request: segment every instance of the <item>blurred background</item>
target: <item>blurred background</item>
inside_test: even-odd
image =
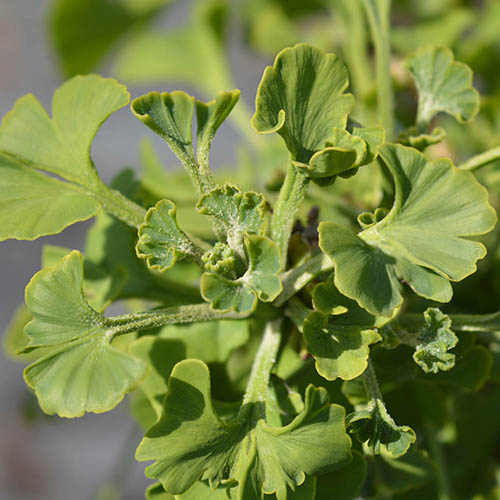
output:
[[[246,152],[260,141],[249,126],[256,89],[263,70],[281,48],[301,41],[340,53],[350,66],[352,86],[358,99],[354,118],[373,122],[375,95],[372,68],[358,66],[350,43],[349,30],[368,31],[360,19],[356,0],[57,0],[0,0],[0,117],[10,110],[18,98],[32,91],[48,110],[53,92],[64,79],[75,74],[93,72],[116,77],[130,89],[133,98],[152,90],[183,89],[201,99],[212,99],[218,91],[238,88],[242,90],[241,102],[219,132],[212,150],[212,165],[226,168],[241,162]],[[22,380],[22,364],[0,353],[0,500],[45,500],[142,499],[147,481],[143,473],[144,466],[135,462],[132,455],[141,435],[127,412],[126,401],[109,413],[68,420],[44,416]],[[398,94],[398,125],[401,130],[412,123],[415,111],[414,91],[402,63],[402,56],[431,40],[435,45],[452,46],[458,59],[473,66],[476,86],[486,95],[480,114],[473,125],[463,126],[444,116],[438,124],[447,127],[449,138],[436,154],[447,154],[457,161],[498,144],[500,127],[500,1],[448,0],[400,0],[394,2],[392,42],[394,52],[393,75]],[[31,242],[5,241],[0,246],[0,329],[5,330],[17,307],[24,302],[24,287],[40,266],[40,251],[46,243],[81,249],[91,221],[74,225],[58,235]],[[149,136],[167,168],[178,168],[176,160],[163,142],[155,137],[125,108],[112,115],[100,130],[92,146],[92,157],[102,178],[108,183],[124,166],[140,171],[140,138]],[[487,171],[489,188],[499,185],[498,164]],[[265,170],[265,148],[261,148],[262,155],[254,163]],[[270,160],[273,169],[281,160],[281,151]],[[120,495],[107,485],[123,484]],[[483,305],[488,312],[495,298]],[[374,199],[369,192],[363,201]],[[370,184],[363,193],[375,188]]]

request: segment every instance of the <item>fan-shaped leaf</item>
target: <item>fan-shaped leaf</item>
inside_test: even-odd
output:
[[[206,479],[213,488],[222,485],[231,488],[231,497],[240,500],[262,500],[264,495],[275,493],[278,500],[296,499],[292,492],[306,480],[306,476],[325,472],[342,466],[350,460],[350,441],[345,433],[343,408],[329,403],[327,391],[309,386],[306,393],[304,410],[286,427],[273,427],[266,423],[258,410],[252,406],[243,408],[238,416],[223,422],[214,411],[210,395],[210,379],[208,369],[201,361],[185,360],[176,365],[169,380],[163,415],[157,425],[148,432],[139,446],[136,456],[139,460],[156,460],[146,471],[147,475],[160,480],[165,490],[173,494],[183,494],[201,478]],[[314,498],[307,494],[306,499]],[[189,433],[190,439],[185,438]]]
[[[0,240],[11,238],[26,240],[32,240],[41,236],[58,233],[71,224],[88,219],[96,215],[100,210],[100,204],[93,196],[86,194],[75,186],[45,175],[34,169],[25,166],[11,158],[0,154]]]
[[[417,86],[419,97],[417,123],[427,125],[438,112],[445,112],[452,115],[461,122],[471,121],[478,112],[480,97],[478,91],[472,87],[472,71],[467,65],[454,61],[453,53],[447,48],[426,47],[408,55],[407,64]]]
[[[342,62],[333,54],[326,54],[310,45],[299,44],[294,47],[285,49],[279,53],[272,67],[266,68],[259,87],[256,100],[256,110],[252,120],[253,127],[260,133],[269,133],[276,132],[280,134],[295,160],[307,164],[314,153],[324,148],[332,133],[334,128],[345,128],[347,117],[353,106],[354,102],[352,95],[344,93],[349,85],[347,71]]]
[[[343,227],[331,222],[322,222],[319,227],[321,249],[332,258],[335,267],[334,282],[341,293],[355,300],[371,314],[389,316],[402,301],[400,279],[404,280],[418,295],[444,303],[451,298],[452,291],[448,280],[458,281],[475,272],[476,261],[486,255],[483,244],[466,238],[491,231],[496,221],[495,211],[488,204],[486,191],[469,172],[457,170],[448,160],[428,161],[425,156],[413,149],[397,145],[385,145],[380,148],[380,155],[394,178],[395,186],[395,200],[392,208],[386,216],[357,235]]]
[[[81,416],[86,412],[100,413],[110,410],[122,400],[126,392],[130,391],[146,373],[147,367],[144,363],[113,348],[110,344],[112,335],[105,318],[90,307],[84,297],[82,289],[83,272],[81,255],[75,250],[54,267],[44,269],[35,275],[26,290],[26,303],[33,320],[26,326],[25,331],[32,341],[25,348],[26,352],[41,348],[51,347],[50,353],[34,362],[25,369],[25,381],[35,391],[41,407],[46,413],[69,417]]]
[[[101,124],[115,111],[125,106],[129,101],[130,96],[125,86],[118,84],[114,79],[106,79],[97,75],[75,76],[66,82],[54,92],[52,108],[53,117],[51,119],[34,95],[29,94],[19,99],[12,110],[4,117],[0,130],[0,150],[11,155],[19,158],[29,166],[54,173],[67,180],[90,187],[101,182],[90,157],[91,143]]]

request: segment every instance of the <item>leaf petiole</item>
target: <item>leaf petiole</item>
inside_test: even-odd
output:
[[[286,264],[289,240],[295,221],[295,217],[301,204],[304,199],[309,182],[309,179],[297,170],[293,165],[289,165],[285,180],[282,186],[277,200],[271,220],[271,231],[272,239],[277,242],[280,248],[282,268],[286,268]]]
[[[281,320],[274,320],[267,323],[264,332],[260,345],[253,364],[250,376],[243,399],[242,409],[247,405],[251,403],[266,403],[267,392],[271,371],[274,365],[281,341]]]
[[[210,305],[205,303],[199,304],[187,305],[157,309],[152,311],[146,312],[126,314],[109,318],[106,318],[107,334],[112,337],[129,333],[135,331],[165,326],[172,324],[191,323],[217,320],[222,319],[242,319],[248,317],[248,313],[241,314],[233,312],[221,312],[211,309]]]
[[[458,166],[459,169],[464,170],[469,170],[473,171],[478,169],[500,159],[500,145],[489,150],[475,156],[474,156],[462,164]]]

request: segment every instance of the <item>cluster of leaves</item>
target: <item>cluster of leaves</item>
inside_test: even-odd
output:
[[[495,493],[494,443],[500,436],[498,425],[500,312],[488,314],[465,299],[480,291],[459,283],[453,303],[453,285],[474,273],[489,249],[495,260],[496,197],[481,184],[468,163],[456,167],[450,159],[438,158],[430,147],[446,140],[448,119],[469,123],[479,111],[479,93],[472,87],[472,70],[442,47],[413,47],[406,59],[406,80],[399,92],[417,91],[416,110],[409,123],[399,109],[392,115],[392,87],[388,64],[388,0],[341,0],[334,10],[357,44],[340,43],[350,72],[338,56],[305,43],[283,49],[263,74],[251,123],[255,133],[244,132],[256,147],[235,172],[210,171],[210,150],[216,133],[229,116],[244,129],[245,115],[237,90],[223,91],[206,103],[180,91],[152,92],[131,101],[131,113],[165,141],[187,172],[167,174],[150,143],[143,143],[141,179],[126,170],[109,187],[101,181],[90,155],[92,139],[110,114],[130,103],[128,90],[114,80],[92,75],[72,77],[54,93],[51,118],[32,94],[19,99],[0,125],[0,238],[32,239],[58,233],[71,224],[96,217],[83,252],[54,246],[44,247],[42,267],[26,288],[26,306],[20,309],[7,332],[6,350],[29,364],[23,374],[44,412],[68,418],[111,410],[130,392],[130,411],[145,432],[135,458],[154,463],[146,468],[147,476],[157,480],[145,493],[149,500],[239,499],[315,500],[369,498],[487,498]],[[94,1],[106,14],[96,20],[94,46],[82,44],[86,2],[54,2],[55,37],[66,71],[89,70],[117,39],[135,33],[118,65],[126,79],[168,76],[196,83],[210,95],[233,86],[223,53],[227,3],[201,2],[188,25],[162,35],[143,29],[170,1]],[[249,41],[261,50],[296,37],[296,20],[331,7],[327,0],[307,3],[261,0],[243,8]],[[377,63],[377,108],[363,79],[368,66],[365,24],[371,27]],[[106,316],[106,307],[119,300],[129,311],[124,315]],[[68,32],[67,19],[81,12],[81,30]],[[495,160],[495,152],[472,161],[475,168]],[[114,11],[118,18],[112,31],[100,33]],[[267,31],[275,22],[279,29],[273,38]],[[396,28],[393,43],[402,37]]]

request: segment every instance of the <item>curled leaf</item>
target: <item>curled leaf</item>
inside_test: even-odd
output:
[[[473,74],[470,68],[465,64],[454,61],[453,53],[447,48],[425,47],[409,55],[406,61],[411,74],[415,81],[418,91],[418,111],[417,124],[426,126],[438,112],[445,112],[454,116],[459,122],[466,122],[472,120],[479,110],[480,97],[478,91],[472,87]]]
[[[395,185],[395,200],[388,214],[357,235],[350,230],[332,222],[322,222],[319,227],[319,247],[332,259],[335,269],[334,279],[335,285],[342,294],[357,301],[360,306],[375,315],[391,316],[402,300],[400,279],[405,281],[418,295],[441,302],[450,300],[452,291],[449,281],[459,281],[476,271],[476,261],[484,256],[486,252],[484,245],[468,237],[489,232],[496,224],[496,213],[487,202],[487,192],[469,172],[457,170],[449,160],[428,161],[426,157],[417,151],[403,146],[385,144],[380,149],[380,155],[393,177]]]
[[[285,427],[274,427],[267,424],[260,411],[252,404],[242,408],[237,417],[223,421],[216,413],[212,404],[209,372],[205,364],[196,360],[185,360],[175,366],[169,381],[163,414],[157,425],[150,429],[139,446],[136,456],[139,461],[154,460],[154,464],[145,469],[148,476],[160,480],[166,492],[176,495],[183,494],[201,478],[207,480],[212,488],[223,486],[230,489],[232,498],[236,500],[262,500],[265,494],[275,494],[278,500],[284,500],[296,498],[292,492],[306,481],[306,476],[323,473],[345,465],[350,459],[350,441],[345,432],[343,407],[329,403],[327,391],[309,386],[306,391],[304,410]]]
[[[139,227],[138,234],[139,238],[136,247],[137,256],[142,259],[146,260],[148,267],[162,272],[171,268],[179,258],[187,258],[203,266],[201,259],[203,251],[196,246],[180,228],[177,222],[175,204],[168,200],[161,200],[153,207],[148,210],[143,224]]]
[[[64,417],[76,417],[88,412],[100,413],[110,410],[120,402],[126,393],[133,389],[146,374],[148,366],[141,361],[121,352],[110,345],[113,335],[105,317],[89,306],[82,292],[83,271],[81,253],[74,251],[53,267],[44,269],[35,275],[26,289],[26,305],[33,319],[25,328],[25,332],[31,339],[24,352],[50,347],[50,352],[27,367],[24,373],[25,382],[35,391],[42,410],[49,414],[55,413]]]
[[[372,447],[375,454],[381,454],[393,458],[397,458],[405,454],[416,439],[415,433],[409,426],[398,426],[389,414],[383,402],[379,399],[375,399],[370,402],[366,409],[355,412],[347,416],[347,424],[351,431],[355,433],[360,442],[365,443]]]
[[[343,63],[333,54],[326,54],[318,49],[306,44],[299,44],[294,47],[282,50],[277,56],[273,66],[266,68],[257,92],[255,113],[252,119],[252,125],[258,133],[269,133],[276,132],[280,134],[295,160],[307,164],[314,153],[324,148],[326,142],[330,137],[334,128],[345,128],[347,116],[354,105],[353,95],[344,93],[349,84],[347,71]]]
[[[233,280],[226,278],[220,274],[210,273],[203,273],[201,281],[201,292],[203,297],[210,302],[214,309],[225,311],[234,310],[238,312],[252,311],[257,306],[257,299],[267,302],[274,300],[282,290],[282,285],[278,276],[281,266],[279,248],[273,241],[265,237],[256,235],[250,235],[245,238],[245,246],[248,262],[248,269],[240,278]]]
[[[424,313],[424,327],[420,332],[418,338],[418,344],[415,349],[413,356],[414,361],[427,373],[436,373],[441,370],[446,371],[452,369],[455,363],[455,355],[447,351],[456,346],[458,339],[454,332],[451,329],[451,319],[436,308],[428,308]]]

